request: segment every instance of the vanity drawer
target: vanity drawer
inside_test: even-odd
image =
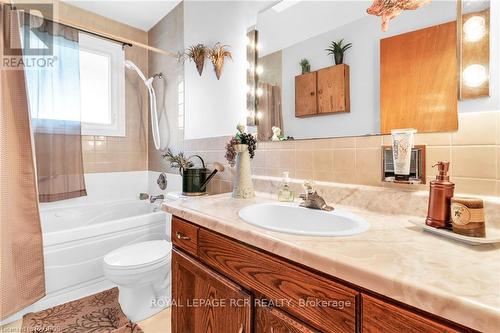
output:
[[[323,332],[356,332],[356,304],[357,292],[304,269],[298,266],[276,257],[241,244],[203,229],[199,229],[198,257],[207,264],[235,281],[247,289],[255,292],[267,299],[281,303],[281,308],[307,324]]]
[[[183,250],[195,256],[197,255],[198,245],[198,232],[199,228],[196,226],[173,216],[172,221],[171,235],[173,244]]]
[[[362,297],[362,329],[363,333],[376,333],[380,332],[389,333],[402,333],[400,332],[417,333],[423,332],[430,333],[456,333],[461,332],[454,329],[424,317],[418,314],[377,299],[363,294]]]
[[[320,332],[306,326],[306,325],[296,320],[278,309],[271,307],[257,306],[255,312],[255,333],[318,333]]]

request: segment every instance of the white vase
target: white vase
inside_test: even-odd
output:
[[[236,153],[237,151],[236,164],[236,176],[234,180],[233,191],[232,196],[235,198],[250,198],[254,197],[254,190],[251,176],[251,172],[250,157],[248,149],[248,145],[244,144],[239,144],[234,146]]]

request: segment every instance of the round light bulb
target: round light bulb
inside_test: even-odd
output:
[[[262,96],[263,92],[264,91],[260,88],[258,88],[256,92],[257,96],[260,96],[258,97]]]
[[[473,88],[481,86],[488,78],[488,75],[485,67],[481,65],[477,64],[472,64],[474,65],[470,65],[464,69],[462,75],[465,85],[466,85]]]
[[[262,112],[258,111],[260,112],[257,112],[257,118],[260,119],[264,116],[263,115]]]
[[[480,16],[473,16],[466,20],[463,26],[464,36],[464,40],[468,42],[475,42],[481,39],[486,33],[486,26],[484,17]]]
[[[260,65],[259,64],[256,68],[256,73],[258,74],[262,74],[263,72],[263,67]]]

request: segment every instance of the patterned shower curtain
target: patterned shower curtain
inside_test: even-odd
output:
[[[24,70],[22,66],[15,68],[5,68],[0,66],[0,321],[38,300],[45,295],[44,264],[41,229],[37,196],[35,169],[33,154],[28,104],[26,93]],[[18,16],[6,5],[0,4],[0,57],[4,59],[4,45],[19,45]],[[21,49],[14,57],[21,57]]]

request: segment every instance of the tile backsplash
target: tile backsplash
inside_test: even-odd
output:
[[[289,141],[285,142],[260,142],[252,166],[254,175],[280,177],[283,171],[289,171],[291,177],[301,179],[311,179],[318,181],[359,184],[408,190],[428,190],[428,184],[418,185],[406,185],[381,182],[381,147],[392,143],[389,135],[373,136]],[[456,186],[456,193],[473,195],[500,196],[500,111],[459,114],[459,130],[454,133],[429,133],[417,134],[415,144],[426,144],[426,171],[427,181],[432,180],[437,172],[431,165],[440,160],[447,160],[451,162],[451,177]],[[209,164],[214,161],[225,162],[224,154],[227,137],[183,141],[186,154],[201,154]],[[233,170],[226,164],[226,170],[213,181],[209,190],[214,193],[230,191]]]

